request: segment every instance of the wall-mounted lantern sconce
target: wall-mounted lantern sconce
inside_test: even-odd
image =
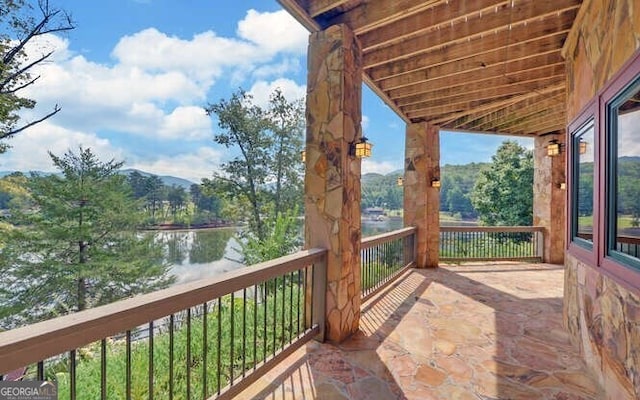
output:
[[[369,143],[367,138],[363,136],[358,141],[350,143],[350,150],[349,152],[351,156],[358,158],[365,158],[370,157],[372,152],[371,150],[373,145]]]
[[[397,186],[398,186],[402,187],[404,183],[404,178],[402,177],[398,177],[397,180]]]
[[[562,182],[558,184],[558,188],[562,190],[565,190],[566,188],[566,183],[564,182]]]
[[[431,181],[431,187],[434,188],[439,188],[441,187],[441,183],[439,179],[437,178],[433,178]]]
[[[587,150],[588,143],[587,142],[580,139],[579,144],[579,154],[586,154]]]
[[[307,151],[303,150],[300,152],[301,158],[301,160],[303,163],[306,162],[306,152]]]
[[[559,155],[561,153],[561,149],[563,145],[562,143],[558,142],[557,138],[550,141],[550,142],[547,146],[547,156],[552,157]]]

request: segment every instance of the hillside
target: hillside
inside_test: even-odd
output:
[[[166,175],[157,175],[162,180],[163,184],[170,187],[175,186],[182,187],[188,191],[191,185],[196,183],[182,178]],[[127,176],[133,172],[137,172],[146,177],[153,175],[153,174],[139,170],[129,168],[131,169],[124,169],[119,172]],[[1,178],[10,174],[19,171],[0,171],[0,178]],[[39,175],[48,175],[52,173],[48,172],[36,171],[31,171],[28,173],[35,173]]]

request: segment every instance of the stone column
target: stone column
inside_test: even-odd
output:
[[[533,225],[544,227],[544,245],[543,262],[558,264],[564,264],[565,236],[565,224],[566,190],[561,188],[561,184],[566,182],[565,174],[566,154],[566,147],[562,147],[562,151],[559,155],[552,157],[547,156],[547,146],[551,140],[556,139],[564,146],[565,140],[564,131],[556,134],[536,138],[534,152]]]
[[[436,127],[423,123],[407,124],[405,143],[405,170],[403,186],[404,190],[404,226],[417,226],[417,234],[416,249],[417,253],[416,264],[418,268],[424,268],[437,267],[439,262],[439,223],[440,189],[432,187],[432,180],[440,179],[439,156],[439,131]]]
[[[306,162],[305,189],[305,239],[307,248],[319,247],[328,249],[327,272],[325,339],[334,342],[341,342],[359,329],[360,311],[360,253],[361,231],[360,210],[361,190],[360,185],[361,161],[349,155],[350,143],[361,137],[361,87],[362,83],[361,48],[352,31],[345,25],[336,25],[311,35],[308,56]]]

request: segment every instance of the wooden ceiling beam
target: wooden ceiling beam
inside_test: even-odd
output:
[[[475,62],[471,63],[459,62],[449,63],[379,81],[378,84],[383,90],[387,91],[434,80],[443,80],[449,78],[459,81],[459,76],[466,74],[470,75],[474,73],[478,77],[482,77],[499,76],[513,71],[522,70],[526,70],[548,64],[555,64],[564,61],[558,49],[552,49],[542,53],[524,54],[520,56],[511,57],[511,55],[504,54],[500,55],[496,54],[494,58],[488,59],[486,64],[482,62]]]
[[[314,18],[320,15],[338,7],[348,2],[350,0],[315,0],[313,1],[307,1],[306,12],[313,18]]]
[[[491,127],[498,126],[498,122],[504,119],[513,119],[515,115],[520,115],[524,112],[538,112],[540,109],[556,107],[559,103],[562,103],[565,95],[565,91],[560,91],[542,99],[533,97],[498,110],[492,110],[485,113],[481,113],[467,116],[457,120],[453,127],[459,128],[464,126],[467,129],[472,129],[487,130]]]
[[[509,127],[509,131],[513,133],[519,133],[534,136],[538,136],[541,134],[548,132],[556,131],[564,128],[564,120],[565,114],[562,112],[557,112],[546,115],[544,119],[522,123],[516,126]]]
[[[505,129],[521,123],[527,123],[551,112],[557,112],[566,113],[566,109],[558,105],[558,103],[550,99],[540,101],[540,102],[528,108],[521,107],[520,109],[498,119],[494,119],[491,121],[487,121],[480,125],[466,124],[465,126],[470,128],[477,129]]]
[[[512,115],[510,119],[505,120],[500,123],[485,125],[487,130],[489,126],[492,129],[507,131],[512,130],[523,129],[529,126],[536,126],[543,120],[550,118],[554,118],[559,115],[566,115],[565,110],[561,108],[544,108],[538,105],[534,112],[529,111],[524,115],[519,114],[517,115]]]
[[[407,17],[388,25],[382,26],[374,31],[361,35],[360,39],[363,50],[368,51],[402,41],[407,38],[439,29],[449,28],[450,25],[466,22],[470,19],[474,19],[481,14],[495,13],[498,9],[504,9],[509,7],[511,0],[478,0],[470,2],[463,0],[454,0],[447,3],[443,3]]]
[[[494,52],[504,51],[508,48],[508,52],[519,54],[521,48],[526,48],[530,46],[538,52],[542,52],[552,48],[560,48],[571,26],[570,20],[560,27],[548,18],[541,21],[535,21],[525,26],[516,26],[511,31],[511,43],[507,44],[502,36],[496,35],[475,38],[468,42],[460,43],[439,47],[432,51],[398,62],[390,63],[374,68],[367,69],[368,74],[376,81],[451,62],[461,61],[472,57]]]
[[[556,21],[557,26],[562,26],[565,20],[573,20],[577,11],[577,0],[541,1],[529,2],[510,9],[514,12],[508,12],[492,14],[457,24],[446,29],[442,29],[405,40],[396,44],[364,53],[363,64],[365,68],[375,67],[390,62],[405,59],[445,45],[468,41],[476,37],[499,34],[505,44],[511,42],[509,31],[516,25],[526,25],[542,18],[548,18]]]
[[[385,91],[391,99],[395,99],[437,90],[455,87],[463,86],[474,88],[481,84],[486,87],[482,82],[499,80],[504,84],[517,84],[519,79],[528,80],[528,73],[532,76],[539,76],[538,70],[544,70],[553,75],[562,74],[565,70],[565,64],[563,60],[553,63],[547,63],[534,57],[534,58],[517,62],[512,65],[508,64],[501,70],[495,67],[488,73],[484,71],[472,71],[460,74],[451,79],[438,79],[426,82],[420,82],[413,85]]]
[[[446,0],[364,0],[356,7],[344,13],[339,14],[331,18],[324,19],[322,22],[323,27],[339,24],[347,24],[358,35],[359,35],[382,26],[393,23],[407,17],[446,2]]]
[[[415,121],[424,120],[438,126],[447,126],[448,123],[456,120],[462,117],[467,116],[486,111],[494,111],[526,100],[532,98],[540,96],[545,96],[556,92],[565,90],[564,84],[556,86],[552,86],[539,91],[532,92],[518,96],[511,97],[503,100],[493,102],[471,109],[467,109],[457,112],[433,118],[429,118],[429,116],[422,113],[417,113],[413,115],[409,114],[408,116],[410,120]]]
[[[487,99],[473,100],[455,104],[445,103],[441,103],[437,105],[429,107],[421,107],[416,109],[408,110],[404,108],[401,110],[412,119],[421,116],[430,116],[450,114],[456,112],[461,112],[468,109],[476,109],[484,107],[486,105],[510,99],[517,95],[505,95],[501,96],[498,96]],[[518,95],[524,94],[522,92],[517,94]]]
[[[465,93],[457,96],[445,98],[438,97],[434,97],[429,100],[418,103],[400,107],[404,113],[413,112],[438,107],[444,104],[455,107],[459,107],[472,102],[491,100],[500,97],[517,95],[537,90],[541,90],[549,86],[556,85],[564,83],[563,77],[555,77],[557,78],[541,80],[526,84],[517,84],[496,88],[489,86],[481,90],[478,90],[472,93]]]
[[[400,107],[425,102],[425,99],[436,99],[439,101],[449,101],[458,97],[471,96],[485,91],[489,88],[495,90],[509,89],[515,86],[529,88],[538,88],[547,86],[553,82],[558,82],[565,79],[565,74],[560,74],[552,75],[541,73],[538,73],[530,79],[522,80],[516,79],[517,83],[504,83],[503,77],[490,80],[484,81],[482,86],[471,89],[467,86],[460,86],[406,97],[397,99],[395,103]],[[538,71],[545,71],[543,70],[535,70]]]

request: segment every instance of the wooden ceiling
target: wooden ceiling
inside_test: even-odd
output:
[[[364,80],[379,96],[407,122],[429,122],[445,129],[533,136],[561,130],[566,126],[566,95],[565,66],[561,50],[583,0],[278,0],[283,7],[311,31],[316,31],[334,24],[345,23],[355,32],[363,48]]]

